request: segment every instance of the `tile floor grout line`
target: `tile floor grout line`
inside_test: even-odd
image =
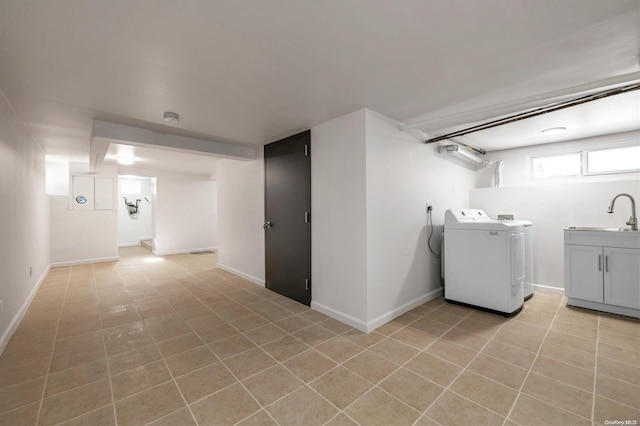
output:
[[[595,421],[595,410],[596,400],[597,378],[598,354],[599,344],[600,330],[601,316],[598,312],[597,321],[596,344],[594,358],[595,359],[593,373],[594,375],[592,393],[593,393],[592,402],[591,422],[594,423]]]
[[[105,336],[103,326],[102,310],[100,308],[100,296],[97,287],[97,283],[95,275],[95,269],[92,264],[92,270],[94,287],[96,292],[96,298],[98,303],[100,328],[100,333],[104,351],[105,357],[105,361],[107,369],[107,376],[109,380],[109,387],[111,396],[112,408],[113,406],[114,425],[118,426],[118,422],[115,399],[113,388],[111,369],[109,363],[109,355],[106,346]]]
[[[165,357],[160,350],[158,346],[158,343],[155,338],[151,336],[155,347],[159,354],[171,378],[171,380],[178,391],[185,405],[196,425],[199,424],[197,419],[195,415],[178,384],[174,375],[169,366]],[[204,341],[187,322],[182,319],[178,312],[170,302],[164,295],[160,294],[160,295],[169,305],[174,312],[194,334],[198,337],[204,346],[219,360],[218,356],[214,354]],[[154,418],[150,423],[154,421],[159,420]],[[184,288],[181,284],[177,284],[179,285]],[[212,364],[207,364],[208,366]],[[144,319],[143,322],[144,325]],[[115,408],[115,402],[114,405]]]
[[[150,425],[154,423],[167,418],[170,416],[171,416],[184,409],[184,407],[181,407],[159,418],[153,420],[150,422],[144,424],[146,425]],[[167,381],[162,383],[162,384],[170,382],[170,380]],[[196,426],[198,425],[196,422]]]
[[[521,394],[525,384],[527,381],[537,360],[543,345],[552,327],[557,316],[559,311],[563,304],[563,298],[561,298],[555,311],[553,318],[548,326],[546,331],[539,345],[536,353],[534,358],[531,363],[519,389],[518,388],[518,393],[516,398],[512,404],[507,416],[505,416],[505,423],[510,417]]]
[[[46,373],[39,405],[38,410],[36,417],[36,425],[39,422],[42,409],[44,402],[47,384],[49,376],[53,358],[55,351],[58,331],[59,329],[63,311],[69,288],[69,284],[71,279],[72,267],[69,267],[68,275],[67,280],[65,287],[63,299],[60,309],[58,313],[58,318],[55,332],[54,336],[54,340],[50,355],[49,364],[48,368]]]
[[[247,339],[257,346],[248,350],[241,352],[244,353],[257,348],[261,349],[265,354],[273,359],[277,364],[273,366],[267,368],[256,373],[241,380],[238,377],[226,364],[223,359],[216,355],[211,349],[208,345],[185,320],[185,323],[192,331],[194,333],[198,336],[203,343],[216,357],[219,361],[236,380],[236,382],[229,385],[222,389],[217,390],[217,391],[207,395],[202,398],[198,401],[204,400],[212,395],[217,393],[234,385],[239,384],[244,390],[258,405],[261,408],[255,412],[251,413],[250,415],[245,418],[240,420],[241,422],[254,415],[261,410],[264,410],[274,422],[278,423],[272,416],[270,412],[267,410],[265,408],[250,391],[245,385],[242,381],[247,379],[258,375],[267,370],[275,367],[279,365],[280,366],[286,369],[297,378],[295,374],[287,369],[281,362],[276,359],[262,348],[261,345],[258,345],[246,336],[243,331],[242,331],[236,327],[227,320],[221,317],[212,309],[208,306],[207,306],[212,312],[221,318],[224,322],[232,327],[238,331],[239,335]],[[264,326],[270,324],[274,325],[279,328],[274,322],[267,319],[252,311],[252,314],[256,314],[269,323]],[[185,288],[188,292],[198,299],[199,302],[204,303],[198,296],[189,290],[190,289]],[[278,338],[271,340],[274,341],[292,334],[283,329],[280,329],[287,334]],[[285,318],[289,318],[298,314],[292,312],[292,315]],[[228,359],[234,357],[240,354],[239,353],[225,359]],[[196,418],[195,420],[195,415],[192,414],[197,425],[198,423]],[[284,395],[281,399],[289,395],[290,393]],[[256,295],[264,300],[268,300],[261,297],[262,296]],[[283,308],[285,307],[279,306],[283,309],[287,310],[289,309]],[[287,359],[287,360],[291,358],[295,357],[295,355]],[[176,385],[181,393],[182,393],[177,385],[176,381]],[[191,412],[189,404],[187,406]],[[267,344],[272,341],[264,343]],[[192,404],[197,402],[195,400]],[[205,368],[209,365],[202,367]],[[224,340],[223,338],[218,340]],[[233,301],[237,304],[238,302]],[[175,312],[179,315],[177,311]],[[259,328],[258,326],[254,328]],[[275,403],[275,401],[271,403]]]
[[[395,370],[378,383],[374,384],[373,388],[377,388],[399,401],[405,405],[411,408],[419,413],[418,417],[413,424],[417,422],[423,417],[427,415],[426,413],[431,406],[443,393],[447,391],[446,387],[439,396],[431,403],[427,409],[422,412],[406,403],[379,386],[383,381],[390,377],[401,369],[407,367],[405,366],[420,355],[426,353],[429,355],[447,362],[450,362],[435,354],[429,353],[428,354],[427,350],[444,336],[452,330],[466,319],[470,317],[476,309],[472,309],[471,311],[462,317],[459,321],[452,325],[428,318],[430,321],[434,321],[438,323],[450,326],[446,331],[439,336],[435,336],[431,333],[423,332],[435,337],[435,339],[422,349],[418,349],[418,351],[415,355],[408,359]],[[393,339],[392,335],[410,326],[417,321],[423,318],[426,318],[427,315],[439,309],[447,304],[447,302],[441,304],[433,309],[419,316],[420,317],[413,321],[396,330],[396,332],[386,337],[386,338]],[[418,376],[443,388],[440,384],[435,382],[428,378],[409,369],[409,371]],[[348,406],[350,406],[354,404],[366,394],[371,391],[371,389],[366,392],[354,401]],[[466,349],[466,347],[453,342],[448,342],[447,342]],[[474,361],[471,359],[470,363]],[[465,367],[463,371],[467,368]],[[388,359],[383,357],[381,358]]]
[[[529,394],[525,392],[521,392],[520,391],[519,396],[524,395],[530,398],[540,402],[544,404],[549,405],[563,412],[579,418],[588,422],[590,422],[589,418],[586,417],[568,410],[551,402],[546,401],[534,395]],[[510,419],[509,419],[507,420],[514,421]]]
[[[227,297],[212,281],[206,282],[209,280],[199,273],[201,272],[196,273],[192,272],[189,275],[188,271],[190,271],[189,266],[183,263],[176,262],[171,264],[169,268],[163,268],[161,273],[172,281],[180,286],[179,289],[184,292],[185,296],[193,297],[200,303],[204,304],[208,311],[211,311],[217,315],[217,313],[212,306],[207,305],[203,300],[207,289],[203,284],[208,284],[208,289],[221,295],[225,296],[225,299],[235,304],[242,305],[248,301],[255,300],[251,297],[259,298],[257,300],[264,300],[277,306],[273,309],[279,308],[287,310],[289,309],[274,302],[270,302],[274,299],[268,299],[258,292],[256,292],[250,295],[249,292],[242,282],[235,283],[228,279],[215,278],[220,280],[220,284],[224,284],[226,289],[230,289],[233,293]],[[316,352],[323,357],[331,360],[331,362],[336,364],[327,371],[332,371],[339,366],[344,367],[345,363],[361,354],[365,351],[368,351],[383,359],[388,360],[388,358],[375,352],[375,347],[386,340],[396,343],[406,345],[404,342],[397,340],[393,337],[392,337],[394,333],[407,328],[410,324],[403,324],[402,327],[389,334],[382,333],[382,340],[373,344],[369,344],[365,346],[361,343],[356,343],[356,341],[350,339],[351,335],[349,330],[344,331],[341,333],[337,333],[331,329],[325,327],[320,324],[324,321],[316,321],[308,319],[309,323],[301,329],[290,332],[283,330],[285,334],[282,336],[272,340],[272,341],[263,343],[263,345],[259,345],[255,342],[249,339],[256,348],[259,348],[273,358],[266,350],[262,348],[264,345],[268,345],[272,342],[287,336],[291,336],[296,339],[301,340],[299,337],[294,334],[304,329],[310,328],[316,325],[331,332],[331,339],[327,340],[323,340],[320,344],[331,341],[332,339],[336,339],[337,337],[341,337],[351,344],[360,347],[360,350],[354,355],[339,363],[335,363],[335,361],[322,352],[317,348],[318,344],[314,346],[308,343],[304,340],[301,341],[308,346],[303,352],[295,354],[293,356],[281,361],[275,360],[275,365],[256,373],[251,378],[271,368],[275,368],[280,366],[290,373],[292,373],[294,377],[297,377],[284,363],[304,353],[308,352],[312,350]],[[356,399],[356,401],[372,391],[377,387],[381,391],[390,397],[411,408],[415,411],[415,409],[403,401],[394,394],[383,389],[380,385],[391,376],[396,373],[401,368],[406,367],[406,364],[422,353],[429,353],[427,351],[431,346],[439,341],[444,343],[445,342],[454,345],[460,345],[455,341],[447,339],[443,337],[452,329],[456,327],[456,325],[450,327],[446,332],[437,337],[431,342],[423,348],[414,347],[412,344],[407,346],[418,352],[415,355],[407,360],[397,368],[380,381],[380,383],[374,384],[363,378],[365,380],[371,385],[365,394]],[[556,407],[553,403],[549,403],[541,400],[538,398],[522,392],[523,387],[527,377],[529,377],[535,363],[542,355],[542,346],[549,337],[551,331],[551,327],[554,323],[554,320],[559,321],[562,304],[560,307],[556,306],[552,322],[546,328],[544,336],[535,354],[532,363],[527,370],[526,374],[525,381],[521,384],[513,404],[509,413],[505,419],[505,423],[508,421],[508,417],[512,414],[511,412],[523,394],[534,399],[550,405],[551,406]],[[302,385],[294,390],[297,390],[306,387],[311,389],[314,393],[319,395],[318,397],[332,405],[338,411],[327,421],[330,422],[337,418],[343,413],[347,418],[352,419],[342,410],[341,410],[325,398],[309,384],[328,373],[326,372],[321,375],[308,381],[302,380]],[[488,336],[487,342],[480,348],[472,359],[462,370],[460,374],[462,374],[466,371],[473,371],[469,367],[473,361],[477,358],[483,349],[492,342],[498,342],[495,338],[499,330],[503,328],[505,324],[501,324],[497,331],[490,336]],[[275,323],[275,321],[268,320],[264,318],[267,322],[259,327],[250,328],[245,330],[245,327],[238,328],[223,318],[222,319],[226,325],[227,323],[239,333],[235,336],[241,336],[248,339],[246,332],[257,329],[263,326],[274,325],[279,328]],[[416,318],[422,318],[432,312],[437,310],[441,312],[448,313],[444,307],[448,305],[441,303],[439,305],[432,309],[423,313]],[[263,409],[269,417],[275,422],[275,419],[271,416],[270,412],[265,409],[263,405],[258,402],[258,406],[262,408],[254,412],[239,422],[244,421],[253,416]],[[154,294],[160,297],[167,302],[167,297],[171,296],[172,301],[178,300],[178,304],[180,298],[178,297],[174,300],[171,294],[166,291],[161,292],[163,293],[158,292]],[[70,291],[71,287],[71,280],[74,275],[72,270],[71,275],[67,275],[67,285],[64,290],[66,292]],[[209,345],[214,342],[207,343],[202,339],[198,333],[195,333],[200,342],[212,352],[215,354]],[[450,391],[466,400],[471,401],[475,404],[488,410],[489,409],[471,399],[457,393],[458,392]],[[307,319],[307,318],[303,316],[305,312],[297,312],[297,308],[288,318],[296,316]],[[62,313],[64,309],[64,303],[62,308],[58,312],[58,327],[61,326]],[[186,324],[188,329],[192,331],[188,333],[192,333],[194,329],[187,322],[183,317],[178,314],[181,321]],[[427,419],[432,419],[426,413],[430,407],[423,413],[419,414],[418,421],[422,418]],[[599,321],[597,339],[596,345],[599,345],[601,333],[599,333],[602,326],[599,318]],[[575,414],[561,407],[557,407],[557,409],[563,412],[569,413],[578,417],[583,418],[583,417]],[[500,383],[490,377],[488,377],[474,371],[473,373],[488,379],[496,383]],[[489,359],[495,359],[520,368],[521,367],[488,355]],[[104,330],[101,326],[101,334],[104,346],[106,344]],[[216,355],[215,359],[216,359],[229,370],[224,361]],[[172,378],[162,383],[169,383],[172,379],[175,384],[178,377],[173,377],[172,372],[171,374]],[[154,338],[153,337],[153,342],[157,350],[160,341]],[[431,381],[423,376],[410,370],[412,374],[427,380]],[[433,354],[428,354],[435,358],[450,362],[437,355]],[[166,368],[168,369],[168,365],[166,363],[164,355],[160,354]],[[259,313],[247,308],[251,311],[251,315],[255,314],[259,317],[262,317]],[[154,274],[153,269],[149,268],[144,270],[150,274]],[[560,364],[567,364],[561,359],[553,359]],[[201,268],[204,271],[209,269],[199,266],[194,263],[193,265],[197,266],[199,272]],[[98,270],[93,264],[94,279]],[[39,411],[43,406],[44,393],[40,403]],[[593,412],[595,405],[592,399],[592,421],[594,417]],[[169,304],[173,312],[178,313],[177,309],[173,307],[173,305]],[[233,372],[229,372],[236,378],[237,382],[243,385],[242,381],[237,379]],[[49,370],[51,365],[53,355],[52,351],[49,360],[50,361]],[[280,398],[279,400],[287,397],[292,392],[289,392]],[[519,347],[507,343],[499,342],[507,346]],[[615,331],[624,330],[628,329],[617,328],[613,330],[616,335]],[[515,321],[524,325],[526,325],[526,321]],[[249,393],[249,395],[253,397],[246,387],[244,387],[245,392]],[[464,330],[468,333],[475,334],[472,330]],[[208,273],[207,277],[214,277],[213,273]],[[447,388],[448,389],[459,376],[459,374]],[[215,392],[201,398],[205,399],[215,393]],[[169,287],[163,285],[163,290],[168,290]],[[436,320],[431,320],[439,324],[450,325],[448,324],[440,323]],[[473,311],[467,314],[467,317],[473,315]],[[195,370],[194,371],[208,367],[206,365]],[[327,325],[335,329],[332,324],[327,323]],[[466,345],[461,345],[461,348],[466,348]],[[598,365],[594,365],[594,372],[596,369]],[[225,388],[215,391],[218,392],[224,390]],[[171,412],[167,415],[162,417],[163,418],[172,414]],[[543,311],[547,311],[543,304]],[[110,381],[111,383],[111,373],[109,372]],[[112,389],[112,402],[113,400],[113,387]],[[594,381],[597,380],[594,373]],[[86,413],[77,417],[81,417],[88,413]],[[372,340],[365,340],[365,342],[369,342]],[[595,398],[595,391],[593,394],[593,398]],[[362,377],[358,374],[354,372],[357,376]],[[618,403],[618,401],[612,400],[611,401]],[[291,308],[296,308],[293,304]],[[54,341],[54,351],[55,349],[55,339]],[[476,350],[473,348],[468,348],[471,350]],[[555,380],[552,376],[547,376]],[[449,319],[443,316],[445,320]],[[581,338],[580,336],[576,336],[576,338]],[[316,342],[313,339],[311,343]],[[241,353],[231,355],[235,356]],[[187,271],[187,275],[183,274]],[[250,349],[242,352],[242,354]],[[137,290],[135,283],[132,288],[135,286]],[[246,302],[241,302],[242,299]],[[620,335],[625,335],[625,332]],[[92,411],[100,410],[101,408]],[[455,324],[460,324],[460,320],[459,322]],[[44,389],[46,391],[46,384]],[[276,400],[272,403],[278,402]],[[328,322],[328,319],[324,320]],[[56,336],[59,331],[56,332]],[[223,338],[218,340],[224,340]],[[67,297],[69,296],[65,293]],[[587,351],[582,351],[587,353]],[[353,371],[349,369],[348,371]],[[153,421],[160,420],[157,419]],[[184,310],[180,312],[184,312]],[[178,389],[180,391],[179,386]],[[183,409],[181,408],[177,410]],[[481,336],[485,335],[478,335]],[[394,340],[387,340],[392,339]],[[597,358],[597,351],[596,356]]]
[[[277,423],[278,423],[273,417],[267,408],[268,407],[273,405],[287,397],[292,393],[293,393],[304,387],[311,389],[314,393],[318,394],[321,398],[330,404],[338,410],[338,411],[334,417],[338,416],[341,412],[346,415],[346,413],[330,401],[311,386],[311,382],[315,381],[342,365],[342,363],[338,363],[333,359],[327,356],[323,353],[319,351],[313,346],[307,344],[293,335],[294,334],[282,329],[286,334],[269,342],[267,342],[262,345],[257,345],[257,348],[259,348],[274,360],[278,364],[258,372],[241,380],[238,380],[243,386],[248,393],[255,399],[252,393],[245,387],[242,381],[256,376],[272,368],[279,366],[283,368],[295,377],[302,382],[302,386],[299,387],[264,406],[260,402],[256,400],[263,410]],[[303,353],[310,350],[315,350],[325,357],[336,363],[337,365],[315,378],[308,382],[305,381],[300,378],[284,364],[287,361],[294,358]],[[309,346],[304,351],[290,357],[286,359],[281,362],[274,357],[263,349],[262,346],[283,338],[287,336],[291,336],[295,338],[307,346]],[[362,350],[357,353],[343,362],[343,363],[359,355],[368,349],[361,346],[354,342],[351,342],[349,339],[345,338],[355,345],[360,347]],[[335,335],[324,342],[323,342],[316,346],[339,337],[343,337],[343,335],[339,335],[321,326],[324,329]],[[320,325],[321,320],[320,322],[316,323],[313,322],[308,326],[294,332],[294,333],[310,327],[314,325]],[[270,323],[277,326],[275,322],[267,320]],[[243,332],[239,332],[246,338],[248,338]],[[224,363],[224,359],[220,361]],[[298,313],[293,315],[299,315]],[[229,357],[225,359],[232,358]],[[372,383],[373,387],[375,385]],[[252,348],[251,350],[256,348]]]
[[[397,363],[373,352],[373,354],[399,366],[387,375],[378,383],[374,383],[354,371],[343,365],[345,363],[358,356],[383,340],[390,338],[389,336],[385,336],[382,340],[366,348],[362,351],[339,364],[340,365],[373,385],[373,386],[345,407],[343,412],[355,404],[376,388],[386,393],[403,404],[419,413],[417,421],[422,417],[423,413],[381,388],[378,385],[397,372],[414,359],[424,352],[444,335],[465,319],[471,315],[474,311],[472,310],[457,322],[449,327],[446,332],[439,336],[431,342],[424,348],[401,364],[397,364]],[[445,304],[442,304],[432,310],[422,315],[418,318],[410,323],[405,325],[403,328],[409,327],[409,326]],[[320,376],[313,381],[318,379],[323,376]],[[323,375],[328,374],[326,371]],[[348,414],[344,413],[346,415],[351,418]],[[419,377],[424,377],[418,374]]]
[[[436,403],[439,399],[449,391],[451,386],[467,369],[486,347],[493,339],[498,332],[509,322],[504,320],[500,325],[496,331],[485,343],[476,353],[475,355],[461,370],[450,382],[445,388],[438,397],[434,399],[428,407],[422,412],[422,416],[426,416],[430,418],[427,413]],[[465,319],[473,314],[478,309],[473,309],[465,318],[456,324],[457,325],[461,323]],[[466,399],[486,409],[489,409],[483,406],[477,402],[473,401],[468,398],[464,397]],[[457,392],[451,391],[457,395],[461,396]],[[440,339],[445,333],[436,340],[436,341]],[[448,329],[447,333],[450,331]],[[492,412],[496,411],[490,410]],[[430,354],[434,356],[436,355]],[[441,359],[443,358],[437,357]]]
[[[254,374],[243,379],[239,379],[237,375],[224,363],[224,360],[220,359],[220,363],[223,365],[236,380],[236,382],[228,385],[225,389],[230,387],[238,383],[248,395],[257,403],[260,408],[246,417],[235,423],[235,425],[251,417],[263,409],[271,419],[277,424],[278,423],[271,414],[265,407],[250,391],[242,381],[255,376],[271,368],[273,368],[280,364],[276,359],[272,357],[277,364]],[[200,401],[205,399],[223,390],[221,389],[203,397]],[[290,394],[285,394],[281,399],[289,395]],[[263,350],[263,352],[270,356],[267,352]],[[258,346],[258,348],[263,349]],[[275,403],[276,401],[272,402]]]
[[[236,384],[239,384],[243,389],[258,405],[260,409],[252,413],[248,416],[240,420],[237,424],[251,417],[263,409],[271,419],[277,424],[278,423],[271,414],[265,407],[250,391],[242,381],[258,375],[269,369],[273,368],[279,365],[286,369],[286,367],[267,352],[259,345],[250,339],[241,331],[236,327],[231,324],[223,318],[221,318],[224,322],[232,327],[238,331],[239,335],[247,339],[253,343],[256,346],[226,358],[227,360],[231,358],[241,354],[257,348],[261,349],[264,353],[271,357],[277,364],[260,371],[252,375],[248,376],[241,380],[227,365],[224,361],[224,359],[220,358],[208,345],[210,344],[205,343],[203,339],[201,339],[206,347],[217,357],[219,361],[224,367],[236,380],[236,382],[229,385],[222,389],[217,390],[217,391],[207,395],[200,399],[199,401],[203,400],[215,394]],[[265,345],[291,334],[276,325],[277,328],[279,328],[284,332],[288,334],[264,343]],[[270,324],[275,325],[273,322],[263,317],[260,317],[269,322],[265,326]],[[201,303],[202,301],[198,297],[194,295]],[[284,395],[281,399],[289,395],[290,393]],[[291,373],[297,378],[297,377],[292,371]],[[193,331],[194,332],[197,336],[197,332]],[[197,419],[195,424],[198,424]],[[297,315],[298,314],[294,314],[290,316]],[[195,401],[192,404],[196,403],[197,401]],[[218,340],[224,340],[223,338]],[[290,357],[292,358],[296,356]]]

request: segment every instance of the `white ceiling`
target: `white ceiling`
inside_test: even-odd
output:
[[[582,139],[616,133],[628,132],[640,129],[640,90],[629,92],[601,99],[560,110],[484,130],[455,138],[460,141],[490,151]],[[542,134],[543,129],[565,127],[565,131],[558,134]],[[455,128],[450,131],[461,129]]]
[[[123,0],[0,0],[0,89],[32,133],[49,154],[69,156],[74,161],[88,161],[92,120],[96,119],[257,147],[365,106],[405,123],[427,116],[444,116],[639,71],[640,34],[640,3],[636,0],[458,0],[338,0],[316,1],[282,0],[211,1]],[[513,131],[505,127],[487,136],[498,150],[513,142]],[[172,128],[162,122],[163,111],[180,112],[180,123]],[[605,125],[597,131],[619,131],[617,127]],[[529,127],[550,126],[532,122]]]

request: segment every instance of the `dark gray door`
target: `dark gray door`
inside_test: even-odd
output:
[[[264,146],[265,182],[265,250],[266,284],[267,288],[306,305],[310,305],[311,297],[310,279],[311,259],[311,226],[310,222],[311,192],[310,130]]]

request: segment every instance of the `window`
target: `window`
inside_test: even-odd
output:
[[[141,180],[134,180],[124,179],[120,181],[121,193],[127,195],[141,195]]]
[[[635,172],[640,172],[640,145],[616,148],[577,152],[577,153],[554,155],[532,158],[534,178],[541,178],[563,176],[590,175]]]
[[[587,152],[586,158],[587,162],[586,173],[591,174],[618,173],[623,172],[640,171],[640,146],[628,147]]]
[[[572,153],[574,154],[549,156],[543,157],[537,157],[533,158],[533,174],[534,178],[538,178],[558,176],[581,175],[581,153]]]

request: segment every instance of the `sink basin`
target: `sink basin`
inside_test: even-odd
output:
[[[637,231],[633,231],[629,228],[618,228],[596,227],[577,227],[574,226],[566,228],[567,230],[580,231],[596,231],[617,232],[639,232]]]

